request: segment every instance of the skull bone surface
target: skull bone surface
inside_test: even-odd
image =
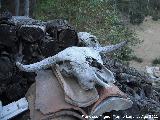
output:
[[[82,46],[93,47],[99,47],[100,45],[97,39],[97,37],[87,32],[79,32],[78,35],[79,40],[79,44]]]
[[[61,63],[59,62],[64,63],[60,65],[61,70],[68,74],[68,75],[72,75],[76,77],[78,81],[82,88],[87,89],[85,90],[91,89],[95,87],[95,84],[98,84],[104,86],[108,86],[109,83],[114,83],[114,77],[112,72],[105,67],[104,66],[101,57],[100,53],[106,52],[110,52],[119,48],[125,45],[126,43],[126,41],[120,43],[119,44],[102,47],[98,45],[94,44],[96,45],[89,47],[76,47],[78,46],[69,47],[65,49],[57,54],[53,56],[46,58],[43,60],[39,62],[28,65],[24,65],[18,62],[16,63],[20,70],[28,72],[32,72],[48,68],[54,64]],[[91,43],[86,41],[89,39],[91,37],[86,37],[85,43]],[[83,34],[82,36],[78,39],[82,39],[83,38]]]

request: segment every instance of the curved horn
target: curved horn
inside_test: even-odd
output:
[[[51,56],[53,57],[49,57],[39,62],[27,65],[24,65],[19,62],[16,62],[17,67],[22,71],[31,72],[33,72],[44,69],[49,68],[49,67],[57,62],[57,58],[56,60],[57,56]]]
[[[127,41],[122,41],[124,42],[121,42],[117,44],[103,47],[99,47],[95,48],[94,49],[100,52],[106,52],[104,53],[111,52],[120,48],[127,44]]]

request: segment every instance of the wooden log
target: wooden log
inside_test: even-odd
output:
[[[44,29],[46,29],[42,26],[34,25],[22,25],[18,31],[19,36],[24,40],[29,42],[33,42],[43,39],[45,35]]]

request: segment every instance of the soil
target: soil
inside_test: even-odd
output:
[[[158,21],[154,21],[149,17],[147,17],[143,23],[141,25],[137,26],[131,26],[132,30],[133,28],[137,34],[137,36],[141,41],[142,39],[142,43],[141,43],[135,47],[133,47],[136,56],[143,59],[143,61],[144,62],[140,63],[133,61],[130,62],[130,66],[132,66],[137,69],[140,70],[144,71],[146,66],[152,66],[152,62],[155,58],[159,58],[160,56],[160,20]]]

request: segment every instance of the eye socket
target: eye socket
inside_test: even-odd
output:
[[[94,83],[96,81],[94,80],[89,80],[89,83]]]
[[[94,37],[89,37],[91,41],[96,43],[96,42]]]
[[[87,81],[90,83],[92,83],[92,80]]]

